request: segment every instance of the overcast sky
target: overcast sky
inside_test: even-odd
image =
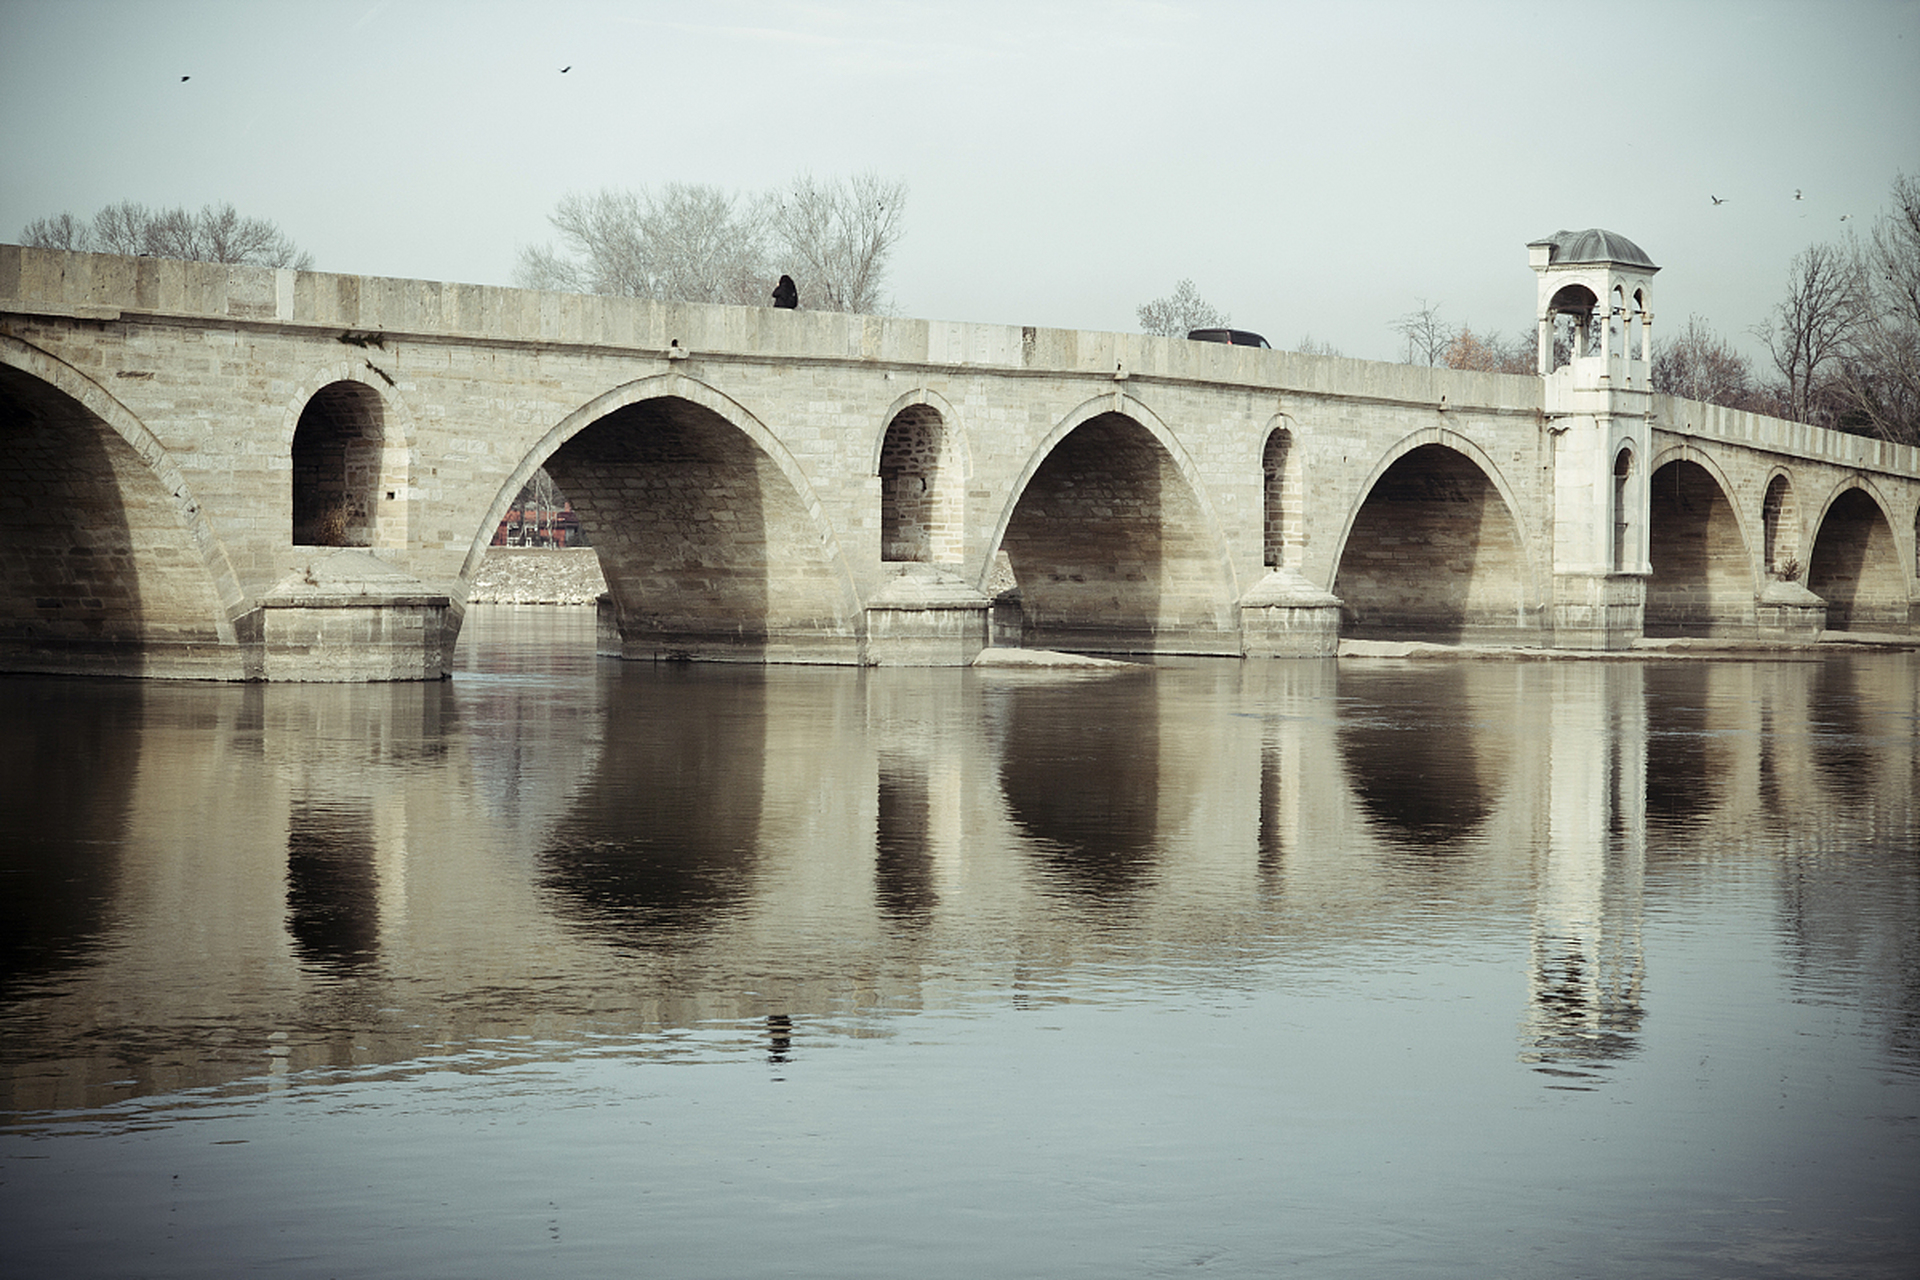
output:
[[[913,316],[1097,329],[1136,330],[1135,308],[1191,276],[1205,298],[1283,347],[1309,334],[1357,357],[1395,358],[1393,320],[1428,299],[1451,321],[1510,333],[1530,326],[1535,294],[1524,245],[1555,230],[1602,226],[1632,238],[1656,261],[1656,334],[1696,313],[1738,343],[1780,297],[1793,253],[1871,222],[1897,172],[1920,174],[1920,1],[1843,3],[1088,3],[726,2],[481,4],[383,0],[156,4],[0,0],[0,230],[10,240],[32,217],[132,198],[154,206],[224,201],[275,221],[328,271],[506,285],[519,247],[551,238],[546,217],[564,192],[685,180],[756,192],[806,170],[825,177],[870,168],[908,183],[906,230],[889,282],[900,313]]]

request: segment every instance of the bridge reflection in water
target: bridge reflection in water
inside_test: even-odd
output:
[[[464,676],[448,685],[276,688],[19,680],[0,683],[8,738],[5,1059],[7,1109],[34,1112],[255,1077],[269,1043],[286,1070],[400,1061],[481,1042],[618,1034],[781,1018],[781,1041],[1020,989],[1071,996],[1079,971],[1175,962],[1192,982],[1266,961],[1315,971],[1480,946],[1508,956],[1516,982],[1517,1055],[1558,1081],[1581,1084],[1639,1047],[1654,981],[1642,938],[1647,905],[1738,851],[1775,887],[1783,931],[1799,948],[1898,947],[1844,907],[1914,868],[1832,861],[1870,841],[1913,839],[1917,670],[1911,655],[1767,663],[1442,661],[1255,664],[1198,660],[1106,674],[614,665],[588,657],[590,622],[576,614],[505,611],[476,617]]]
[[[710,1263],[730,1244],[797,1273],[838,1274],[847,1239],[954,1241],[944,1274],[1151,1270],[1179,1240],[1220,1241],[1229,1270],[1266,1275],[1276,1259],[1364,1257],[1374,1273],[1485,1274],[1487,1240],[1514,1234],[1513,1270],[1619,1253],[1618,1275],[1740,1232],[1853,1264],[1920,1246],[1891,1204],[1911,1204],[1920,1107],[1920,662],[1913,653],[1774,662],[1192,659],[1098,672],[623,664],[594,658],[588,611],[476,610],[458,677],[446,684],[233,685],[0,680],[0,1176],[24,1269],[81,1275],[140,1253],[253,1265],[300,1245],[345,1271],[424,1272],[458,1238],[476,1274],[532,1274],[510,1189],[533,1186],[600,1242],[579,1255],[609,1273],[645,1256]],[[559,1208],[539,1210],[541,1248],[558,1247]],[[1746,1275],[1749,1252],[1698,1272]]]

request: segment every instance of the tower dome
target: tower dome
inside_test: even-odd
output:
[[[1651,273],[1659,269],[1638,245],[1619,233],[1600,228],[1588,228],[1580,231],[1561,230],[1529,244],[1529,248],[1542,247],[1547,248],[1547,264],[1553,266],[1608,263],[1641,268]]]

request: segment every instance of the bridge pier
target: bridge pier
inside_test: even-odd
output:
[[[1827,603],[1797,581],[1774,580],[1764,588],[1757,603],[1757,631],[1760,639],[1804,643],[1816,643],[1827,622]]]
[[[1319,588],[1293,570],[1273,569],[1240,600],[1243,652],[1246,657],[1331,657],[1338,651],[1341,599]]]
[[[1645,579],[1638,575],[1606,573],[1560,573],[1554,579],[1554,602],[1551,613],[1551,644],[1558,648],[1609,650],[1626,649],[1644,635]]]
[[[451,675],[450,598],[364,552],[345,550],[322,555],[264,595],[244,632],[258,635],[258,676],[272,682],[370,682],[439,680]]]
[[[967,666],[989,643],[991,600],[952,573],[929,564],[903,563],[866,605],[866,664],[880,666]]]

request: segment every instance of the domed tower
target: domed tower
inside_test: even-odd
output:
[[[1651,388],[1651,278],[1659,269],[1642,249],[1618,233],[1595,228],[1558,232],[1527,246],[1537,280],[1538,368],[1544,380],[1543,408],[1554,446],[1555,481],[1553,642],[1566,647],[1623,648],[1643,633],[1645,582],[1651,571],[1647,542]]]
[[[1648,387],[1651,367],[1651,278],[1659,269],[1637,245],[1621,235],[1597,227],[1575,232],[1561,231],[1527,246],[1538,283],[1538,372],[1548,376],[1561,364],[1555,332],[1562,317],[1568,322],[1566,366],[1572,371],[1570,377],[1585,383]]]

